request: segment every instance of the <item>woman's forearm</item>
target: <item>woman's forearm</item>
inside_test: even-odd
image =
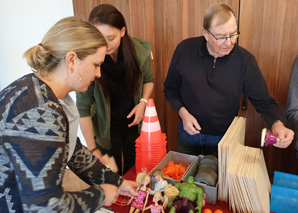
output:
[[[154,86],[154,83],[147,83],[143,85],[143,87],[142,98],[147,99],[151,96]]]
[[[81,117],[80,120],[80,127],[87,144],[88,149],[91,150],[95,148],[96,146],[95,140],[94,139],[93,126],[92,121],[90,116],[86,116],[88,117]]]

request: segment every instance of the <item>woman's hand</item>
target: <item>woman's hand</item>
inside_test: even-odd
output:
[[[142,120],[143,119],[146,105],[147,104],[143,101],[142,101],[138,104],[137,104],[127,116],[127,118],[131,118],[134,114],[135,116],[135,117],[132,123],[129,124],[128,127],[135,126],[133,125],[138,125]]]
[[[98,185],[105,191],[105,197],[104,204],[102,205],[107,206],[109,206],[113,204],[117,199],[119,194],[118,193],[118,187],[114,186],[116,185],[108,184],[100,184],[102,185]]]
[[[137,190],[139,186],[139,184],[133,181],[125,180],[124,180],[120,186],[119,189],[119,194],[131,197],[133,196],[137,196],[138,195]]]
[[[107,166],[107,162],[105,162],[105,160],[101,157],[103,157],[102,152],[98,149],[96,149],[93,153],[93,154],[100,162],[106,166]]]

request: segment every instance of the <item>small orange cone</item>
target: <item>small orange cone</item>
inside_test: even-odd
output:
[[[136,169],[137,173],[142,172],[142,169],[145,168],[150,171],[161,161],[166,154],[166,145],[167,143],[165,134],[161,132],[161,129],[154,102],[152,98],[148,99],[143,120],[140,136],[136,140]]]

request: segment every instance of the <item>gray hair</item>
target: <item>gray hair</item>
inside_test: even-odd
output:
[[[234,15],[234,17],[236,17],[232,9],[227,5],[226,4],[214,3],[216,4],[212,4],[206,11],[204,17],[203,24],[203,28],[206,29],[210,29],[212,23],[216,17],[218,17],[218,21],[217,25],[220,25],[226,23],[231,17],[231,15]]]

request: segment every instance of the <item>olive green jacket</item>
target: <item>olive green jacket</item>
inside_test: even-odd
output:
[[[96,142],[103,148],[108,150],[111,148],[110,137],[110,128],[111,116],[110,105],[106,101],[100,84],[95,80],[89,87],[87,91],[83,93],[76,93],[76,104],[81,117],[91,116],[92,121],[93,125],[93,131],[96,138]],[[153,82],[153,72],[149,55],[150,55],[152,47],[152,43],[150,42],[135,38],[131,38],[134,43],[138,60],[140,66],[141,74],[141,85]],[[140,87],[138,94],[134,98],[134,102],[136,106],[141,98],[143,87]],[[140,131],[140,124],[139,129]]]

